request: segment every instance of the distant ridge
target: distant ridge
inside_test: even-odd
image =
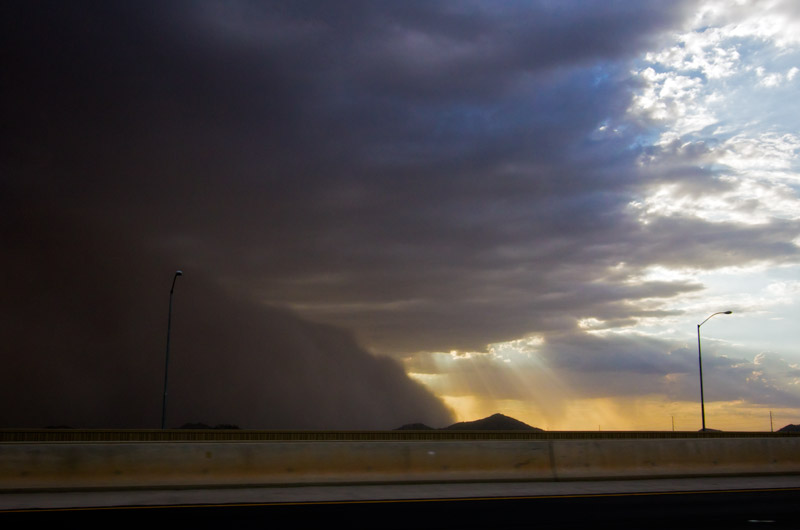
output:
[[[407,424],[395,430],[475,430],[498,431],[531,431],[544,432],[543,429],[537,428],[515,419],[502,414],[496,413],[489,417],[478,420],[466,422],[459,422],[441,429],[434,429],[424,424],[419,423]]]
[[[394,430],[435,430],[434,428],[429,426],[422,423],[414,423],[410,424],[406,424]]]
[[[776,432],[796,432],[800,431],[800,425],[790,424],[783,427]]]
[[[536,428],[510,417],[497,413],[489,417],[471,422],[460,422],[444,428],[443,430],[515,430],[538,431],[543,432],[543,429]]]

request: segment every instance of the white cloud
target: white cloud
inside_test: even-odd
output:
[[[739,65],[740,55],[735,45],[729,44],[724,44],[725,34],[717,29],[712,28],[702,31],[692,31],[676,36],[676,44],[659,52],[652,52],[645,55],[645,60],[671,70],[682,71],[695,71],[711,79],[717,79],[727,77],[735,74]]]
[[[736,135],[726,140],[720,149],[717,161],[740,173],[746,172],[758,178],[777,176],[800,181],[800,174],[791,171],[797,160],[800,152],[800,137],[792,133],[776,134],[769,131],[756,136]]]
[[[683,75],[673,72],[657,72],[650,66],[636,73],[644,85],[643,89],[634,96],[629,112],[635,117],[669,125],[662,135],[659,144],[665,144],[690,133],[697,132],[717,122],[717,119],[702,100],[703,81],[698,77]]]
[[[650,170],[670,175],[631,203],[643,224],[660,217],[697,217],[708,221],[762,224],[774,219],[800,219],[800,198],[796,187],[800,181],[800,140],[793,130],[800,116],[792,115],[795,107],[785,103],[795,98],[788,94],[766,99],[756,88],[780,90],[800,72],[797,67],[785,65],[787,60],[800,60],[795,44],[800,43],[797,33],[800,11],[792,11],[790,3],[778,1],[713,1],[703,3],[691,23],[673,37],[673,43],[644,55],[642,68],[635,73],[643,87],[634,98],[630,110],[631,115],[661,127],[656,150],[647,153],[641,162]],[[706,184],[688,185],[689,177],[675,179],[680,172],[690,175],[698,170],[708,175]],[[771,116],[779,117],[781,121],[769,121]]]
[[[782,84],[784,78],[782,74],[778,73],[772,73],[768,74],[764,73],[763,68],[758,68],[757,73],[760,78],[759,85],[767,88],[776,87]]]
[[[800,17],[794,0],[707,0],[701,4],[696,13],[688,22],[688,29],[712,27],[725,38],[755,38],[765,42],[770,41],[780,48],[787,48],[800,43]]]

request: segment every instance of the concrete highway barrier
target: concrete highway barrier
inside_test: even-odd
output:
[[[764,437],[724,438],[518,440],[307,441],[93,442],[0,443],[0,492],[98,488],[168,488],[316,484],[441,482],[450,481],[543,481],[622,478],[647,478],[787,474],[800,473],[800,437]]]

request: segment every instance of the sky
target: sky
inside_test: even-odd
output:
[[[417,422],[439,427],[501,413],[546,430],[698,430],[701,426],[698,332],[701,340],[706,426],[724,430],[769,430],[800,421],[800,132],[800,6],[791,0],[601,1],[166,1],[11,1],[0,5],[2,86],[0,321],[0,427],[159,427],[161,419],[170,285],[179,268],[172,308],[167,425],[199,422],[262,429],[386,429]]]

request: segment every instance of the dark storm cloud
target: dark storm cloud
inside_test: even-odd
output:
[[[220,337],[196,343],[206,363],[231,341],[242,361],[263,362],[264,372],[277,373],[278,361],[259,357],[263,343],[281,342],[280,334],[247,332],[248,344],[236,343],[239,320],[252,330],[258,303],[293,307],[304,317],[348,328],[367,348],[388,353],[428,350],[475,349],[532,332],[574,332],[579,317],[626,323],[654,313],[635,306],[636,300],[673,297],[699,288],[691,283],[631,285],[640,269],[659,262],[720,264],[724,259],[796,259],[796,248],[782,243],[798,232],[794,223],[747,229],[748,243],[743,246],[740,228],[669,219],[644,227],[628,207],[637,190],[660,178],[637,168],[641,130],[632,124],[615,134],[597,134],[600,125],[621,123],[633,92],[628,62],[682,18],[689,3],[639,2],[539,2],[505,5],[439,2],[207,2],[10,2],[3,4],[4,128],[1,206],[12,204],[39,224],[35,230],[19,231],[11,215],[3,244],[53,237],[63,220],[79,214],[78,227],[57,239],[64,249],[44,257],[25,246],[19,251],[38,264],[16,272],[33,286],[43,268],[73,270],[79,260],[81,226],[102,225],[116,234],[114,246],[147,251],[168,273],[178,263],[203,281],[228,314],[238,302],[245,314],[219,319]],[[351,353],[365,370],[390,370],[333,331],[263,309],[301,330],[291,336],[334,334],[329,346],[288,344],[280,351],[296,351],[298,392],[318,401],[315,363]],[[122,288],[126,307],[151,308],[114,275],[105,275],[96,295],[114,298]],[[125,314],[107,331],[109,344],[136,331]],[[70,299],[72,280],[47,284],[54,301]],[[344,391],[352,383],[337,371],[324,387]],[[628,262],[629,273],[613,276],[614,266]],[[331,411],[317,422],[329,426],[339,412]],[[82,252],[109,253],[100,243]],[[274,409],[260,417],[284,421]],[[43,349],[58,352],[56,338]],[[66,357],[59,369],[74,370]],[[136,260],[126,265],[135,278]],[[162,277],[152,271],[147,285]],[[260,385],[248,378],[250,392]],[[22,347],[11,340],[8,352]]]
[[[171,258],[138,244],[138,238],[106,226],[90,225],[78,215],[71,216],[44,211],[6,212],[5,218],[13,224],[12,230],[3,230],[5,249],[0,335],[4,350],[0,394],[5,405],[0,413],[0,426],[37,427],[67,424],[74,427],[157,427],[160,423],[169,285],[172,279]],[[446,426],[451,413],[420,385],[410,380],[397,362],[368,354],[346,331],[306,321],[282,309],[263,307],[225,294],[200,271],[187,270],[176,283],[171,338],[167,426],[178,426],[185,423],[234,424],[248,428],[338,429],[393,428],[415,421]]]

